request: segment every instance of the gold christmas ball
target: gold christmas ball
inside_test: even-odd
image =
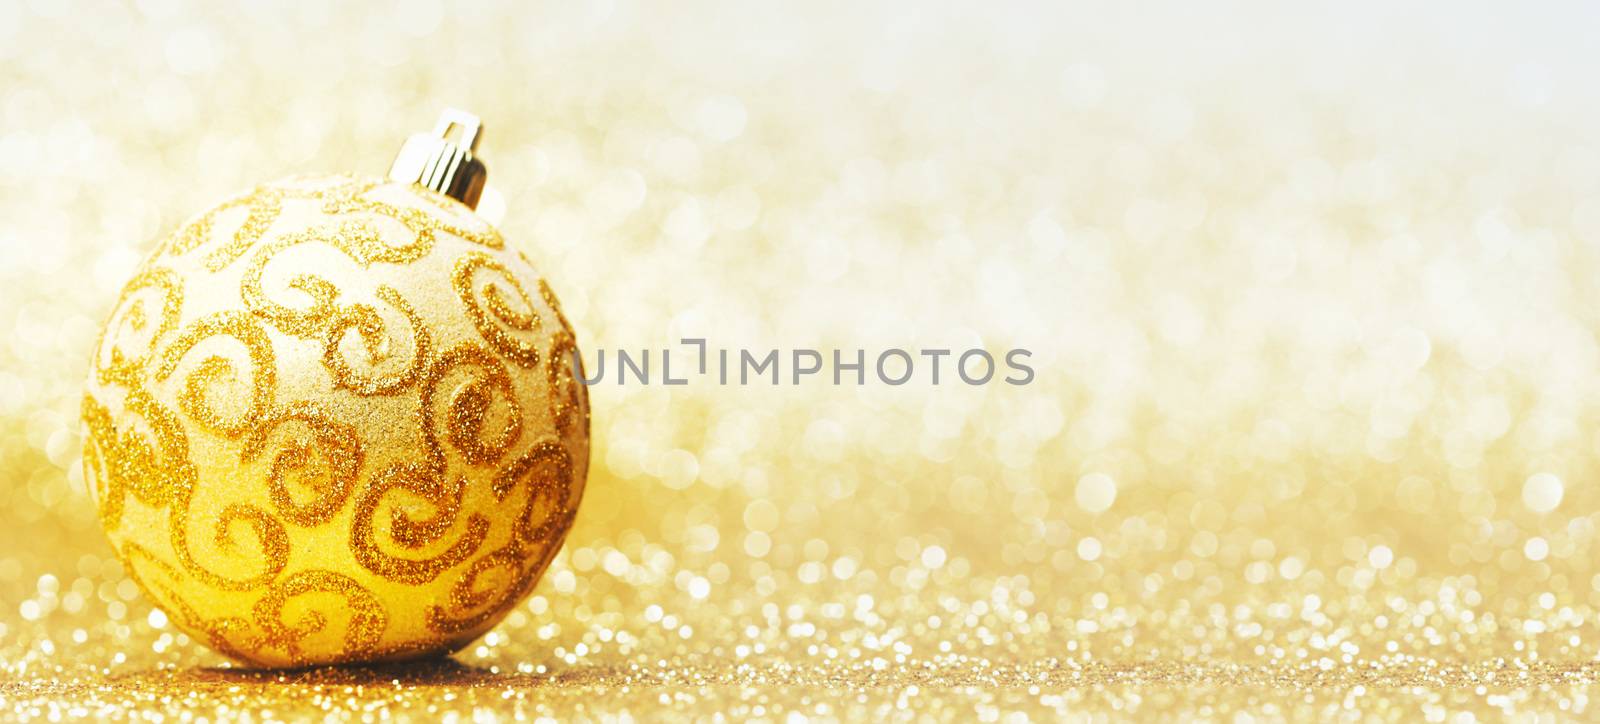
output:
[[[554,295],[527,260],[464,203],[415,183],[342,176],[291,179],[263,186],[198,215],[165,240],[122,291],[96,350],[82,406],[86,435],[84,464],[106,533],[133,577],[179,628],[233,658],[256,665],[282,666],[412,658],[455,650],[487,631],[529,592],[564,540],[583,491],[588,459],[588,407],[573,335]]]

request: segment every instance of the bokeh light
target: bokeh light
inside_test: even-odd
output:
[[[1582,719],[1599,669],[1600,377],[1600,143],[1594,9],[1343,3],[1319,8],[1251,3],[1127,7],[870,4],[402,3],[379,6],[143,0],[117,5],[0,1],[0,384],[0,711],[9,716],[107,717],[139,711],[302,718],[342,709],[423,719],[474,715],[786,718],[1353,717],[1441,721],[1524,713]],[[484,213],[547,274],[586,350],[659,349],[693,336],[730,349],[1033,349],[1033,384],[780,385],[603,385],[592,388],[594,446],[588,492],[571,539],[532,597],[452,663],[396,670],[241,673],[175,630],[126,577],[100,533],[79,468],[78,406],[95,333],[121,285],[162,234],[229,193],[294,172],[383,171],[400,142],[452,104],[486,119]]]

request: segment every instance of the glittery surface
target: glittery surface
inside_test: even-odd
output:
[[[106,717],[137,712],[231,717],[644,717],[1021,719],[1062,717],[1339,718],[1463,721],[1513,715],[1592,719],[1600,601],[1599,288],[1600,158],[1594,10],[1343,3],[1314,11],[1254,3],[1160,8],[690,5],[469,3],[291,7],[174,2],[0,5],[0,503],[0,716]],[[1033,349],[1033,384],[772,384],[600,385],[590,389],[594,449],[581,515],[548,573],[503,622],[448,661],[358,669],[245,672],[181,633],[141,595],[105,541],[80,466],[83,383],[101,325],[154,243],[193,244],[182,223],[232,192],[293,173],[381,172],[405,135],[427,127],[446,103],[482,114],[490,182],[479,209],[548,279],[584,353],[657,350],[700,336],[714,349]],[[406,315],[375,296],[369,313],[320,304],[313,284],[279,318],[309,332],[340,324],[344,359],[364,360],[374,314],[393,327]],[[96,359],[111,378],[144,360],[143,334],[182,333],[166,277],[141,276],[121,353]],[[199,262],[242,271],[253,221],[237,206],[209,222],[243,231]],[[529,282],[484,300],[482,321],[514,331],[522,301],[545,296]],[[404,354],[379,371],[351,365],[339,384],[379,388],[408,373]],[[185,412],[225,429],[248,407],[202,395]],[[126,465],[168,452],[157,434]],[[204,362],[192,355],[168,383],[178,385]],[[308,446],[302,471],[339,445]],[[357,254],[407,254],[355,241]],[[467,398],[439,414],[476,415]]]

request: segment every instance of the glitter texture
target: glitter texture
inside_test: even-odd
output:
[[[1595,10],[1574,5],[1519,8],[1432,3],[1070,5],[505,3],[247,4],[144,0],[118,4],[0,3],[0,552],[0,717],[110,718],[141,713],[232,719],[612,719],[1039,719],[1376,720],[1593,719],[1600,650],[1600,343],[1600,159]],[[403,467],[381,458],[343,409],[285,406],[304,389],[344,399],[418,395],[435,371],[414,361],[455,355],[435,404],[385,412],[455,451],[448,419],[475,429],[473,455],[493,455],[511,423],[501,379],[572,391],[568,372],[525,368],[477,329],[480,321],[534,346],[507,346],[544,364],[579,342],[586,359],[706,338],[711,349],[869,349],[1033,350],[1031,385],[907,382],[746,384],[695,375],[689,347],[672,364],[687,383],[591,387],[593,453],[580,515],[536,583],[510,563],[566,503],[555,483],[579,457],[521,443],[505,450],[481,499],[463,498],[420,441]],[[359,656],[399,619],[344,579],[276,558],[270,510],[318,521],[330,505],[368,510],[374,563],[413,578],[453,561],[423,625],[488,629],[448,661],[349,669],[247,672],[182,631],[190,610],[154,607],[99,532],[103,522],[155,532],[192,495],[174,461],[221,454],[283,482],[191,528],[184,545],[224,583],[274,576],[220,637],[268,636],[287,658],[317,623],[312,643]],[[196,342],[163,382],[149,377],[213,292],[139,265],[158,244],[237,295],[286,213],[365,220],[366,225],[278,248],[240,304],[274,342],[273,427],[230,434],[263,387],[245,324]],[[375,174],[448,104],[485,118],[483,223],[326,173]],[[471,270],[472,319],[448,266],[431,298],[355,272],[434,254],[447,242],[547,272],[559,312],[536,280]],[[125,552],[156,599],[185,566],[154,533]],[[524,421],[580,435],[582,402],[567,393],[517,401]],[[165,395],[84,400],[84,382],[126,389],[140,369]],[[531,588],[493,627],[460,609],[513,599]],[[430,314],[458,309],[464,334],[444,334]],[[363,476],[347,490],[336,470],[358,455]],[[208,448],[173,434],[205,422]],[[312,182],[257,188],[263,181],[303,173]],[[474,524],[492,502],[505,517]]]

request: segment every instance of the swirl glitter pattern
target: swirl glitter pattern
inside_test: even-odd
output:
[[[546,282],[488,226],[455,201],[422,189],[355,177],[297,178],[267,185],[211,208],[170,235],[124,289],[99,342],[82,410],[86,434],[84,469],[98,499],[102,524],[135,580],[178,624],[225,655],[259,665],[286,665],[405,658],[457,648],[486,631],[530,590],[562,544],[582,493],[588,457],[588,398],[573,369],[574,336]]]

